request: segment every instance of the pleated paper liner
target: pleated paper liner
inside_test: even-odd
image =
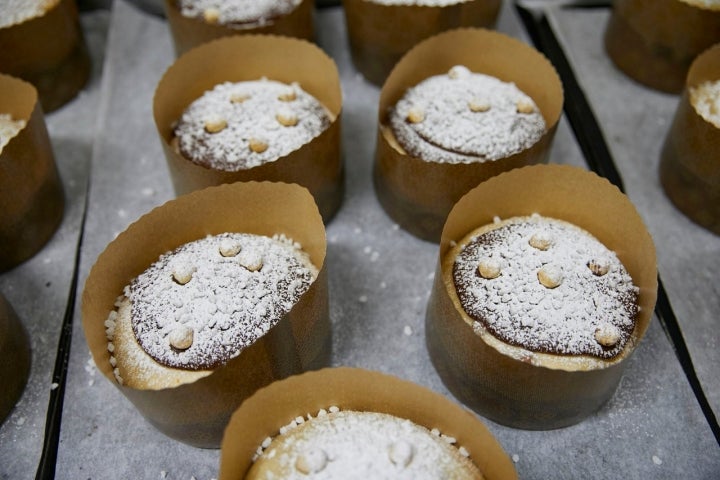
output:
[[[29,83],[7,75],[0,75],[0,114],[9,114],[13,120],[26,120],[26,125],[0,152],[0,272],[10,269],[33,256],[48,242],[61,222],[64,209],[64,197],[42,111],[38,98],[37,90]]]
[[[167,71],[157,86],[154,99],[154,117],[170,172],[176,194],[180,195],[209,186],[240,181],[275,181],[299,184],[306,187],[314,197],[326,222],[335,214],[341,205],[344,188],[344,174],[340,146],[342,95],[337,67],[333,61],[316,46],[303,40],[267,35],[246,35],[220,39],[196,48],[179,58]],[[194,163],[181,155],[171,144],[173,137],[173,126],[191,102],[219,83],[258,80],[262,77],[286,83],[298,82],[303,90],[311,94],[323,104],[331,116],[332,122],[324,132],[296,150],[276,160],[253,168],[232,172],[208,168]]]
[[[312,40],[314,36],[313,17],[313,0],[302,0],[298,6],[289,13],[279,17],[263,25],[249,25],[245,27],[234,27],[208,23],[201,19],[187,17],[182,15],[177,0],[163,0],[166,16],[174,44],[176,56],[180,56],[189,50],[204,43],[223,37],[248,34],[272,34]]]
[[[76,96],[85,85],[90,75],[90,61],[80,24],[75,0],[57,0],[44,14],[4,28],[0,28],[0,71],[23,79],[31,83],[37,88],[43,110],[47,113],[60,107]]]
[[[660,179],[666,194],[675,205],[680,210],[693,221],[715,233],[720,235],[720,156],[720,128],[699,115],[690,100],[689,90],[705,82],[712,82],[720,80],[720,45],[716,45],[697,57],[688,74],[685,88],[679,101],[672,125],[665,139],[660,161]]]
[[[320,409],[336,406],[343,410],[354,410],[386,413],[410,420],[429,429],[436,428],[442,433],[457,438],[457,446],[462,446],[470,452],[470,457],[487,480],[513,479],[517,478],[512,462],[499,443],[477,417],[444,396],[416,384],[385,374],[357,368],[340,367],[326,369],[287,378],[262,389],[245,401],[233,415],[223,437],[219,480],[227,480],[244,478],[251,466],[254,453],[266,437],[277,435],[281,427],[297,417],[309,414],[315,415]]]
[[[720,7],[703,5],[701,0],[614,0],[613,9],[606,28],[604,40],[607,53],[618,69],[636,81],[651,88],[668,93],[679,93],[683,88],[688,70],[695,57],[714,44],[720,41]]]
[[[426,313],[426,340],[432,361],[447,387],[463,402],[485,417],[511,427],[535,430],[558,428],[574,424],[596,411],[613,395],[630,355],[641,340],[650,322],[657,294],[657,276],[654,244],[634,206],[617,188],[601,177],[576,167],[555,165],[537,165],[514,170],[490,179],[471,191],[458,202],[448,217],[441,240],[436,274]],[[452,279],[453,259],[448,254],[453,245],[477,227],[492,223],[495,215],[503,219],[515,216],[526,216],[534,213],[570,222],[588,231],[617,255],[640,290],[638,302],[641,310],[636,319],[636,326],[624,350],[616,357],[608,360],[582,355],[557,355],[531,352],[533,362],[527,362],[528,350],[501,342],[487,331],[477,335],[473,330],[473,321],[462,309]]]
[[[0,386],[0,426],[4,422],[23,392],[30,371],[31,355],[30,343],[26,332],[12,307],[0,292]]]
[[[461,27],[494,27],[502,4],[502,0],[459,0],[452,4],[439,6],[397,5],[386,5],[370,0],[343,0],[351,54],[354,64],[367,80],[381,86],[394,66],[404,54],[422,40],[444,31]]]
[[[306,189],[295,185],[265,182],[249,182],[212,187],[179,197],[153,210],[131,225],[112,242],[98,258],[86,282],[83,294],[82,313],[85,335],[97,367],[135,406],[146,419],[166,435],[195,446],[217,448],[220,444],[223,431],[233,411],[257,389],[278,379],[327,364],[330,353],[330,327],[327,290],[327,273],[324,265],[326,246],[324,226],[313,199]],[[173,388],[150,390],[132,389],[117,383],[110,364],[104,323],[123,289],[162,254],[188,242],[224,232],[242,232],[269,236],[282,233],[300,243],[319,272],[318,277],[289,313],[266,334],[234,358],[199,380]]]
[[[439,241],[444,222],[453,205],[468,191],[483,181],[500,173],[514,168],[546,161],[562,110],[563,100],[562,84],[554,68],[545,57],[536,50],[520,41],[500,33],[483,29],[460,29],[443,33],[422,42],[404,56],[391,73],[381,91],[379,106],[379,125],[373,176],[376,193],[381,204],[390,217],[404,229],[423,239],[435,242]],[[446,74],[453,65],[464,65],[473,72],[488,74],[506,82],[513,82],[535,101],[546,122],[546,131],[539,141],[529,148],[511,156],[497,160],[464,164],[453,164],[425,161],[407,154],[397,142],[388,121],[388,112],[410,87],[433,75]]]

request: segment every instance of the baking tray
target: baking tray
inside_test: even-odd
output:
[[[387,217],[375,198],[371,180],[379,91],[355,71],[349,56],[342,7],[327,7],[316,12],[318,42],[338,63],[344,92],[343,147],[348,189],[341,210],[328,226],[328,269],[333,330],[333,364],[356,366],[390,373],[426,386],[452,398],[430,363],[424,340],[424,313],[437,259],[437,245],[416,239],[400,229]],[[35,354],[34,374],[19,407],[0,429],[0,478],[33,478],[42,457],[38,478],[147,478],[208,479],[217,477],[220,452],[190,447],[165,437],[148,424],[114,386],[96,372],[83,337],[77,305],[72,321],[72,340],[61,412],[45,422],[62,314],[66,307],[85,192],[78,186],[75,224],[62,226],[70,233],[56,236],[59,252],[52,255],[59,265],[50,295],[35,295],[51,268],[0,275],[0,286],[24,319],[45,317],[41,326],[30,328]],[[714,478],[720,470],[720,450],[671,342],[656,318],[630,362],[616,394],[601,411],[574,427],[535,433],[485,422],[514,460],[520,478],[609,478],[621,475],[630,478]],[[139,216],[174,196],[152,118],[152,95],[160,77],[173,60],[169,32],[164,20],[136,8],[125,0],[116,0],[110,13],[108,38],[95,115],[89,114],[88,131],[94,134],[86,219],[78,275],[80,292],[91,265],[110,240]],[[668,206],[667,211],[655,214],[659,187],[652,174],[626,170],[615,152],[620,141],[604,130],[627,190],[656,237],[661,272],[691,352],[694,346],[685,327],[681,299],[690,296],[718,296],[711,282],[717,275],[693,284],[697,294],[681,281],[673,281],[672,241],[664,243],[657,238],[664,222],[678,223],[693,236],[704,233]],[[602,11],[548,9],[547,14],[566,47],[594,49],[596,57],[604,54],[595,43],[602,33]],[[564,118],[555,139],[551,162],[587,166],[586,158]],[[621,97],[627,101],[627,82],[612,84],[598,83],[595,95],[587,95],[594,108]],[[512,4],[506,1],[497,29],[530,42]],[[623,134],[636,128],[637,117],[619,121],[608,107],[613,130]],[[626,155],[643,156],[649,141],[638,142]],[[51,251],[48,246],[30,262],[42,265]],[[70,138],[79,137],[77,126],[63,122]],[[719,311],[713,303],[703,305],[708,318]],[[45,426],[50,430],[45,455],[41,455]],[[89,159],[74,168],[87,176]],[[596,112],[603,129],[607,128],[599,106]],[[53,143],[64,137],[51,127]],[[59,431],[59,441],[53,442],[52,431]],[[654,109],[656,100],[641,100]],[[12,285],[16,293],[7,294],[7,285]],[[695,361],[700,378],[702,361]],[[47,347],[37,346],[44,335]],[[562,23],[572,14],[569,27]],[[629,95],[647,95],[644,90]]]

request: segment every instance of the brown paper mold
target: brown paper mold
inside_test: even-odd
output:
[[[227,421],[240,403],[257,389],[273,381],[305,370],[324,366],[329,359],[330,339],[326,270],[324,264],[326,248],[324,227],[316,206],[307,190],[296,185],[266,182],[250,182],[212,187],[177,198],[150,212],[131,225],[112,242],[98,258],[85,284],[82,308],[83,325],[87,341],[99,370],[130,400],[149,422],[170,437],[201,447],[218,447]],[[113,375],[104,323],[125,286],[165,252],[188,242],[223,232],[242,232],[271,236],[282,233],[300,243],[319,272],[316,279],[291,310],[260,339],[205,377],[176,387],[153,390],[132,389],[118,383]]]
[[[636,81],[651,88],[670,93],[678,93],[682,90],[687,72],[694,58],[699,54],[720,40],[720,5],[711,5],[703,0],[615,0],[605,33],[605,48],[610,58],[619,69]]]
[[[0,392],[0,425],[3,423],[20,397],[26,384],[30,369],[31,357],[31,351],[28,337],[26,332],[11,306],[1,293],[0,295],[0,359],[0,383],[1,387]]]
[[[10,76],[0,74],[0,115],[8,115],[14,121],[22,121],[26,124],[4,147],[0,146],[0,271],[8,270],[31,257],[47,243],[61,222],[64,208],[64,197],[42,111],[38,98],[37,90],[29,83]]]
[[[0,71],[23,79],[31,83],[37,88],[43,110],[49,112],[57,109],[76,96],[88,81],[90,70],[90,60],[80,26],[75,0],[47,0],[44,14],[37,16],[0,28]]]
[[[314,31],[312,15],[313,11],[313,0],[303,0],[289,13],[262,25],[256,24],[249,24],[234,27],[210,23],[202,19],[185,17],[181,12],[177,0],[164,0],[164,8],[173,39],[176,55],[179,56],[191,49],[202,44],[218,38],[236,35],[251,34],[273,34],[312,40],[314,36]]]
[[[356,67],[370,82],[381,85],[400,58],[415,45],[425,39],[441,32],[461,27],[494,27],[498,15],[502,4],[501,0],[458,0],[442,6],[396,5],[370,0],[343,0],[352,58]]]
[[[420,238],[437,242],[447,215],[455,203],[469,190],[490,177],[514,168],[546,161],[562,109],[563,99],[562,85],[556,71],[543,55],[526,44],[500,33],[482,29],[461,29],[440,34],[421,43],[409,52],[392,71],[381,91],[379,107],[379,125],[373,176],[376,194],[385,211],[403,228]],[[546,132],[534,145],[516,154],[493,161],[454,164],[426,161],[409,155],[400,147],[388,123],[388,111],[403,96],[407,89],[434,75],[445,74],[455,65],[464,65],[472,72],[488,74],[506,82],[513,82],[536,102],[546,123]]]
[[[636,210],[626,197],[606,180],[576,167],[553,165],[537,165],[514,170],[490,179],[472,190],[459,201],[448,217],[441,239],[438,265],[426,315],[426,340],[432,361],[446,385],[459,399],[485,417],[512,427],[537,430],[563,427],[576,423],[597,410],[611,397],[617,386],[628,358],[644,334],[651,319],[657,292],[655,249],[652,240]],[[452,279],[453,258],[448,255],[453,245],[479,226],[493,223],[494,217],[507,218],[534,214],[567,221],[586,230],[617,255],[639,289],[638,304],[641,309],[631,336],[618,356],[606,360],[586,355],[561,355],[533,352],[500,341],[486,330],[481,333],[474,333],[473,321],[462,308]]]
[[[334,62],[317,47],[303,40],[263,35],[248,35],[220,39],[194,49],[181,57],[168,69],[157,87],[154,100],[154,117],[171,175],[176,194],[182,194],[208,186],[241,181],[263,180],[296,183],[308,188],[318,204],[321,214],[326,222],[335,214],[341,204],[344,187],[344,173],[340,149],[340,132],[342,97],[338,72]],[[259,166],[234,172],[212,169],[196,164],[182,156],[172,144],[174,125],[188,105],[206,91],[220,83],[257,80],[263,77],[285,83],[298,82],[301,88],[316,98],[328,110],[332,123],[321,134],[299,148],[276,160]]]
[[[251,466],[253,456],[265,438],[277,435],[280,429],[298,416],[316,415],[321,409],[336,406],[343,410],[353,410],[385,413],[410,420],[429,429],[436,428],[442,433],[458,439],[456,445],[464,447],[487,480],[502,479],[516,479],[517,475],[510,459],[482,422],[470,412],[445,397],[419,385],[386,374],[355,368],[341,367],[321,370],[287,378],[262,389],[245,401],[233,415],[223,438],[219,479],[224,480],[244,478]]]
[[[720,51],[719,45],[708,50],[695,59],[688,74],[686,85],[679,102],[672,125],[665,139],[660,162],[660,179],[667,195],[676,206],[692,220],[715,233],[720,235],[720,158],[717,154],[720,150],[720,117],[718,117],[720,102]],[[704,117],[700,112],[702,102],[707,102],[708,106]]]

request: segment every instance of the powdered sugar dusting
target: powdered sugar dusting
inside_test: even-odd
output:
[[[209,10],[216,12],[218,16],[213,23],[231,26],[241,26],[247,24],[265,25],[277,17],[288,14],[300,4],[301,0],[179,0],[180,11],[185,16],[192,18],[205,18],[205,13]]]
[[[273,161],[292,152],[322,133],[330,125],[330,117],[320,102],[300,88],[298,84],[288,85],[274,81],[264,80],[233,83],[229,82],[223,83],[206,92],[186,109],[173,132],[178,139],[180,152],[187,158],[200,165],[226,171],[237,171],[250,168]],[[209,133],[206,123],[212,120],[214,126],[218,119],[224,120],[227,124],[217,132]]]
[[[23,119],[15,120],[8,114],[0,114],[0,153],[13,137],[14,137],[25,127],[26,123]]]
[[[713,124],[720,129],[720,80],[708,81],[689,89],[690,99],[691,103],[700,116],[701,116],[707,121]]]
[[[464,3],[468,0],[369,0],[373,3],[384,5],[394,5],[417,6],[440,7],[462,3]]]
[[[350,480],[385,479],[445,479],[482,478],[476,466],[454,446],[455,439],[441,434],[433,435],[428,429],[408,420],[383,413],[340,410],[330,413],[323,411],[315,417],[301,423],[293,421],[281,435],[259,449],[259,455],[247,478],[268,478],[329,480],[341,478]]]
[[[59,0],[0,0],[0,28],[11,26],[42,15],[51,7],[59,2]]]
[[[252,234],[226,233],[188,243],[171,252],[164,254],[126,288],[126,295],[131,301],[133,332],[144,351],[160,364],[180,369],[197,370],[214,368],[237,355],[241,350],[262,336],[286,314],[309,287],[317,273],[300,246],[282,236],[271,238]],[[220,246],[230,240],[240,245],[239,253],[225,258],[220,251]],[[183,285],[174,278],[178,270],[188,271],[185,266],[190,266],[191,278]],[[117,315],[111,314],[106,324],[108,337],[112,341]],[[252,270],[247,265],[261,258],[261,267]],[[114,347],[111,341],[108,347],[112,354]]]
[[[393,132],[401,146],[411,155],[427,161],[450,163],[467,163],[497,160],[527,149],[539,140],[545,131],[545,122],[533,100],[514,85],[484,74],[470,72],[466,67],[458,66],[452,68],[449,74],[430,77],[407,91],[391,111],[389,118]]]
[[[453,267],[453,279],[461,304],[468,315],[475,320],[477,329],[485,328],[501,340],[533,351],[560,354],[584,354],[610,359],[622,351],[635,326],[637,290],[627,272],[615,254],[609,250],[587,232],[566,222],[534,215],[509,219],[487,232],[464,241]],[[479,261],[488,258],[498,260],[502,272],[494,279],[483,278],[478,272]],[[552,245],[544,250],[532,246],[529,241],[539,230],[552,239]],[[560,271],[560,278],[554,278],[559,285],[548,287],[542,283],[539,273],[546,270]],[[588,266],[598,264],[607,266],[606,274],[598,275]]]
[[[685,3],[690,5],[708,9],[713,10],[720,10],[720,0],[679,0]]]

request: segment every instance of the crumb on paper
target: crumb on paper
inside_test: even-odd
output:
[[[167,478],[167,472],[163,470],[160,473],[160,477],[164,479],[165,478]]]
[[[97,368],[92,357],[90,357],[87,361],[85,366],[84,368],[87,373],[91,376],[94,376],[97,369]]]
[[[519,462],[520,457],[519,456],[518,454],[513,454],[512,457],[512,461],[515,463]]]
[[[16,425],[18,426],[22,426],[25,424],[26,420],[26,418],[25,417],[21,417],[16,420]]]
[[[404,335],[406,336],[410,336],[414,333],[413,332],[412,328],[408,325],[406,325],[403,330]]]
[[[59,384],[55,382],[53,382],[50,387],[51,390],[54,390],[58,388],[59,386]]]
[[[152,196],[155,194],[155,190],[152,188],[147,187],[149,188],[145,188],[140,192],[145,196]]]
[[[658,457],[659,456],[653,455],[652,460],[655,465],[659,465],[658,466],[662,464],[662,460]]]
[[[368,301],[368,297],[365,295],[361,295],[358,299],[358,301],[362,303],[366,303]]]

